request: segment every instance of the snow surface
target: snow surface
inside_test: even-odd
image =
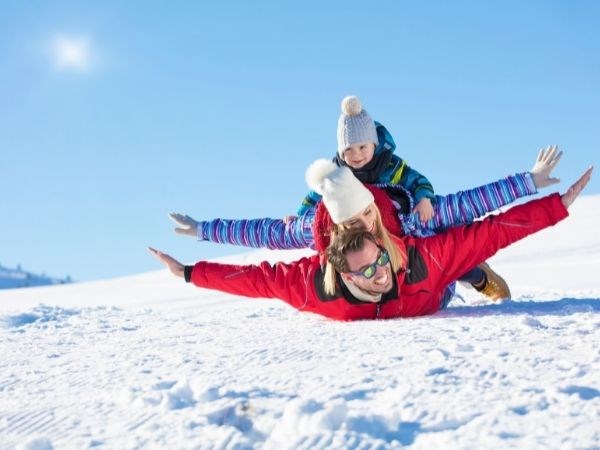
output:
[[[499,253],[490,262],[509,282],[515,299],[500,305],[483,304],[475,290],[459,288],[467,303],[454,302],[448,310],[422,318],[343,323],[296,311],[278,300],[249,300],[193,287],[161,270],[120,279],[0,292],[0,449],[60,449],[64,448],[337,449],[439,448],[450,449],[599,449],[600,443],[600,195],[580,198],[566,221]],[[260,250],[222,259],[239,263],[296,258],[305,251],[272,252]]]

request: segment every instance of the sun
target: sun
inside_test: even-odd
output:
[[[52,50],[52,54],[56,67],[61,70],[87,71],[90,67],[91,61],[91,53],[89,39],[82,37],[57,36],[53,41]]]

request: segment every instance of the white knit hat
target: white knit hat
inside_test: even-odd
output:
[[[342,156],[344,150],[353,145],[360,142],[372,142],[378,145],[378,141],[376,129],[374,122],[366,110],[362,109],[361,103],[358,97],[354,96],[347,96],[342,100],[341,105],[342,113],[339,118],[337,131],[338,153]]]
[[[324,159],[319,159],[312,163],[307,170],[305,176],[308,186],[322,196],[323,201],[334,223],[339,224],[349,219],[353,216],[361,212],[374,201],[373,195],[354,175],[348,167],[339,167],[331,161]]]

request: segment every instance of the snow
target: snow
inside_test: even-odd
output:
[[[500,305],[485,304],[474,290],[458,287],[466,302],[457,301],[433,316],[410,319],[343,323],[296,311],[278,300],[250,300],[192,287],[162,270],[116,279],[86,283],[0,291],[0,448],[39,449],[85,448],[316,449],[472,448],[589,449],[600,447],[600,234],[600,195],[579,198],[566,221],[497,254],[490,264],[508,279],[515,299]],[[274,252],[259,250],[222,259],[231,262],[295,259],[308,251]]]

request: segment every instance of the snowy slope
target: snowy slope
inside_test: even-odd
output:
[[[600,445],[600,195],[578,199],[567,221],[502,251],[491,263],[510,283],[515,300],[499,305],[484,305],[473,290],[459,289],[467,303],[454,302],[448,310],[429,317],[402,320],[340,323],[297,311],[276,300],[250,300],[198,289],[170,276],[165,270],[105,281],[0,292],[0,448],[256,448],[273,449],[366,448],[460,449],[464,448],[591,449]],[[238,262],[297,258],[302,252],[253,251],[223,260]]]
[[[0,289],[6,289],[30,287],[39,286],[61,284],[69,283],[71,282],[69,278],[64,279],[54,278],[43,275],[39,275],[23,270],[19,267],[15,268],[8,268],[0,265]]]

